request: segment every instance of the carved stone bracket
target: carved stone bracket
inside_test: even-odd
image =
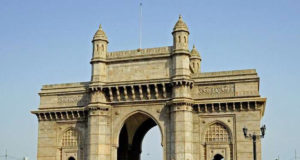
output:
[[[73,109],[71,110],[64,110],[66,111],[61,110],[45,111],[32,111],[32,113],[36,115],[39,121],[51,121],[68,120],[72,120],[81,121],[86,119],[87,115],[87,111],[84,109]]]
[[[172,82],[172,86],[188,86],[192,88],[194,83],[192,80],[175,80],[173,81]]]
[[[113,103],[124,102],[131,102],[153,100],[158,100],[169,99],[171,96],[171,83],[147,83],[145,84],[136,84],[124,85],[106,86],[98,87],[104,92],[106,99],[107,97],[107,102]]]
[[[230,102],[218,102],[204,103],[194,104],[193,106],[193,110],[198,113],[204,113],[221,112],[234,112],[245,111],[249,111],[254,110],[252,111],[259,110],[263,112],[264,112],[264,109],[265,101],[259,101],[252,100],[248,101]]]

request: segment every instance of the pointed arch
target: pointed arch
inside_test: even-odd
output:
[[[214,121],[208,124],[207,125],[202,133],[203,136],[202,137],[203,142],[208,143],[213,143],[217,142],[230,143],[232,142],[232,133],[230,129],[226,124],[221,121],[217,121],[219,120],[215,121]]]
[[[81,136],[78,130],[73,127],[70,127],[66,129],[63,133],[61,137],[61,146],[64,147],[75,147],[80,146],[81,142]]]
[[[105,49],[105,48],[103,44],[102,43],[101,49],[102,53]]]

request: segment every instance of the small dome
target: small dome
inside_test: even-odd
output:
[[[200,57],[200,53],[199,52],[196,48],[194,44],[193,46],[193,49],[191,51],[191,56],[193,56]]]
[[[93,41],[98,40],[103,40],[107,42],[108,42],[107,36],[106,35],[102,28],[101,24],[99,27],[99,28],[95,34],[93,38]]]
[[[173,29],[173,32],[180,31],[184,31],[189,32],[188,29],[187,25],[186,24],[182,19],[182,17],[180,14],[179,19],[175,25]]]

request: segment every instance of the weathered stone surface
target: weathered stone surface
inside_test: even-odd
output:
[[[189,33],[188,28],[181,16],[173,29],[173,46],[113,52],[108,52],[108,37],[100,26],[93,39],[93,56],[91,61],[92,69],[91,81],[87,82],[47,85],[43,86],[40,93],[40,105],[38,110],[31,112],[37,115],[39,121],[38,140],[38,160],[67,160],[71,157],[80,160],[138,160],[140,156],[142,138],[153,126],[157,125],[161,132],[161,142],[163,149],[163,160],[212,160],[216,154],[227,160],[252,160],[252,141],[244,137],[242,128],[246,126],[250,133],[259,133],[260,122],[265,110],[265,99],[259,96],[259,77],[254,69],[216,72],[201,72],[201,57],[195,47],[190,52],[188,39]],[[261,160],[261,154],[260,139],[257,143],[258,160]]]

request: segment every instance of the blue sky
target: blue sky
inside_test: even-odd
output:
[[[190,29],[190,48],[194,43],[202,55],[202,72],[256,68],[261,79],[260,88],[261,95],[268,98],[266,112],[262,122],[267,125],[267,132],[263,144],[263,159],[274,159],[279,154],[282,159],[290,160],[293,156],[295,148],[300,154],[299,117],[300,109],[299,100],[300,60],[300,0],[228,0],[224,1],[216,0],[147,0],[143,0],[143,35],[142,46],[145,48],[172,45],[171,31],[180,13]],[[92,54],[91,38],[101,23],[109,39],[109,51],[132,49],[139,48],[138,34],[139,6],[140,1],[128,0],[113,1],[109,0],[88,1],[70,0],[59,1],[31,0],[0,0],[0,104],[1,108],[0,125],[0,155],[4,154],[6,148],[11,155],[18,157],[27,156],[32,160],[36,159],[37,118],[29,112],[38,108],[39,102],[38,92],[43,84],[89,81],[91,70],[89,62]],[[153,140],[149,137],[145,144]],[[152,131],[157,136],[158,132]]]

